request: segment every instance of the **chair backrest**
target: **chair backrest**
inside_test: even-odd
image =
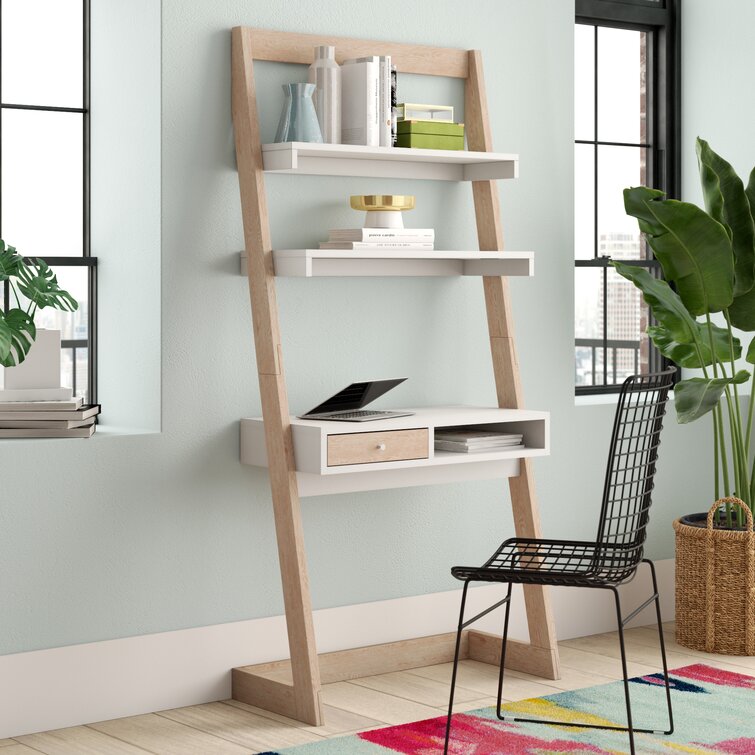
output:
[[[659,373],[631,376],[624,382],[619,396],[608,458],[597,542],[606,547],[600,549],[601,572],[617,580],[630,577],[642,559],[660,440],[660,435],[667,402],[675,371],[673,367]]]

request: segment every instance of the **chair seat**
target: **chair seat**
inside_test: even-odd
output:
[[[453,577],[463,581],[505,582],[528,584],[599,587],[608,584],[619,584],[632,578],[642,558],[642,546],[608,546],[586,541],[562,541],[539,539],[513,538],[505,541],[492,557],[480,567],[456,566],[451,569]]]

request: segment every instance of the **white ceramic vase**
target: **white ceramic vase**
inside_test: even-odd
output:
[[[12,367],[5,368],[4,375],[4,389],[9,390],[38,389],[60,388],[61,378],[61,330],[38,329],[36,338],[25,360],[19,365]]]
[[[315,47],[314,56],[314,61],[309,69],[309,82],[315,85],[315,91],[313,99],[322,136],[323,142],[337,144],[341,142],[341,70],[335,59],[335,50],[333,46],[322,45]]]

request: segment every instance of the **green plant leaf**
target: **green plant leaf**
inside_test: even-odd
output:
[[[683,380],[676,384],[674,388],[674,399],[676,407],[678,422],[683,424],[691,422],[703,416],[715,408],[727,386],[733,383],[742,384],[750,378],[750,374],[745,370],[741,370],[732,377],[722,378],[694,378]]]
[[[0,240],[0,282],[7,280],[12,276],[18,276],[19,267],[22,263],[22,257],[16,253],[15,247],[7,246],[4,241]]]
[[[6,367],[14,366],[24,361],[36,337],[36,328],[31,317],[21,309],[15,308],[9,310],[4,316],[0,313],[3,323],[2,329],[9,335],[11,343],[9,350],[0,360],[0,364]]]
[[[645,205],[663,228],[663,232],[657,235],[647,235],[647,239],[662,267],[667,280],[674,283],[685,306],[692,316],[696,316],[721,311],[733,302],[734,260],[731,241],[724,227],[701,209],[692,204],[675,200],[647,201]]]
[[[750,174],[748,184],[745,190],[750,206],[751,215],[755,223],[755,169],[754,167]]]
[[[66,291],[60,288],[55,274],[43,260],[37,258],[32,265],[22,265],[19,274],[20,281],[18,286],[20,291],[31,301],[41,309],[50,306],[63,311],[74,311],[79,308],[77,301]]]
[[[749,345],[745,359],[748,363],[755,364],[755,338],[753,338]]]
[[[742,181],[728,162],[711,149],[707,142],[699,138],[696,144],[702,185],[706,208],[711,216],[725,227],[731,240],[735,263],[735,273],[734,296],[738,296],[750,290],[755,282],[755,225],[750,210],[750,204]]]
[[[4,364],[4,361],[7,359],[11,349],[12,343],[12,331],[5,319],[4,313],[0,309],[0,364]]]
[[[646,269],[639,266],[629,265],[613,260],[611,264],[621,276],[632,282],[642,292],[644,300],[649,306],[655,318],[665,329],[669,335],[669,339],[681,344],[693,345],[699,330],[699,323],[690,315],[680,297],[665,281],[654,277]]]
[[[685,368],[698,368],[712,364],[710,345],[707,324],[696,322],[699,351],[692,343],[681,343],[675,340],[670,332],[663,325],[656,325],[648,326],[647,332],[660,353],[678,365]],[[726,362],[730,361],[730,351],[728,330],[711,323],[715,357],[718,362]],[[739,339],[735,337],[732,339],[735,359],[741,356],[742,348]]]
[[[665,196],[665,192],[643,186],[624,189],[623,193],[625,210],[627,214],[637,219],[641,233],[653,236],[663,234],[665,230],[648,208],[647,203],[654,201],[662,201]]]

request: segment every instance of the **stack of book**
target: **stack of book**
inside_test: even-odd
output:
[[[459,427],[450,429],[438,429],[435,433],[435,450],[463,453],[488,453],[498,451],[506,451],[524,449],[523,435],[476,428],[464,428]]]
[[[344,249],[353,250],[368,249],[433,251],[434,247],[434,229],[375,228],[365,227],[356,229],[332,229],[329,233],[329,241],[320,243],[320,249]]]
[[[0,438],[89,438],[95,431],[95,418],[100,412],[100,405],[83,405],[81,398],[56,401],[0,401]]]

